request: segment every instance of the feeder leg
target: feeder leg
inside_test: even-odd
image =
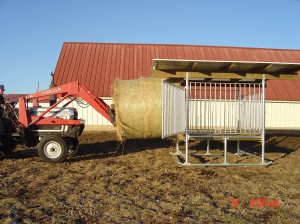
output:
[[[207,150],[206,154],[208,155],[212,153],[209,152],[210,148],[210,140],[207,140]]]
[[[228,164],[227,161],[227,142],[228,138],[224,138],[224,164]]]
[[[188,152],[189,144],[188,146],[189,137],[187,133],[186,136],[186,156],[184,157],[186,157],[185,161],[186,159],[185,163],[188,164],[189,163],[188,158]]]
[[[238,139],[237,144],[237,154],[240,154],[240,141]]]

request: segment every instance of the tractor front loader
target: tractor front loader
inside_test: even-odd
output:
[[[62,162],[67,158],[74,156],[79,146],[78,138],[84,130],[85,125],[85,121],[78,118],[78,113],[75,107],[66,107],[73,101],[83,100],[91,106],[115,126],[115,115],[114,110],[103,101],[95,96],[83,85],[77,82],[70,83],[55,87],[19,98],[18,108],[14,108],[9,103],[2,107],[2,113],[0,121],[0,148],[5,153],[9,153],[19,144],[23,144],[28,147],[32,147],[37,146],[39,155],[44,161],[54,163]],[[52,99],[54,95],[57,100],[53,104],[48,107],[41,107],[39,102]]]

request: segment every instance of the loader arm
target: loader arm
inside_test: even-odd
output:
[[[45,118],[44,115],[46,114],[62,102],[68,98],[72,98],[62,106],[65,107],[71,103],[75,99],[79,97],[81,98],[94,108],[94,109],[102,115],[115,126],[115,114],[113,109],[102,100],[98,98],[88,90],[85,86],[81,84],[76,81],[70,83],[55,87],[32,94],[19,98],[19,121],[24,127],[28,127],[31,125],[43,125],[48,122],[50,124],[65,124],[73,121],[63,121],[62,119],[52,118]],[[29,100],[33,100],[34,106],[38,106],[38,101],[49,99],[52,95],[57,95],[60,99],[54,104],[48,108],[48,109],[38,116],[29,116],[27,113],[27,103]]]

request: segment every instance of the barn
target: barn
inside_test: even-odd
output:
[[[123,80],[136,79],[142,77],[151,77],[152,59],[202,60],[227,61],[262,62],[283,63],[300,63],[300,50],[275,49],[257,48],[213,46],[185,45],[157,44],[132,44],[110,43],[98,43],[64,42],[54,73],[54,81],[56,85],[60,85],[74,81],[78,81],[87,86],[89,90],[99,97],[105,100],[108,104],[112,104],[113,85],[114,79]],[[296,80],[268,80],[266,90],[266,130],[296,130],[300,129],[300,118],[297,113],[300,109],[300,79]],[[77,107],[80,117],[86,120],[87,128],[106,128],[111,125],[91,107],[84,108],[74,104],[72,106]],[[299,78],[300,72],[297,73]]]

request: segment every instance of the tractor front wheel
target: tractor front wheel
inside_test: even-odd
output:
[[[68,148],[67,144],[62,137],[58,136],[47,136],[42,138],[38,145],[38,153],[39,155],[44,161],[52,163],[59,163],[65,160],[68,154]]]

